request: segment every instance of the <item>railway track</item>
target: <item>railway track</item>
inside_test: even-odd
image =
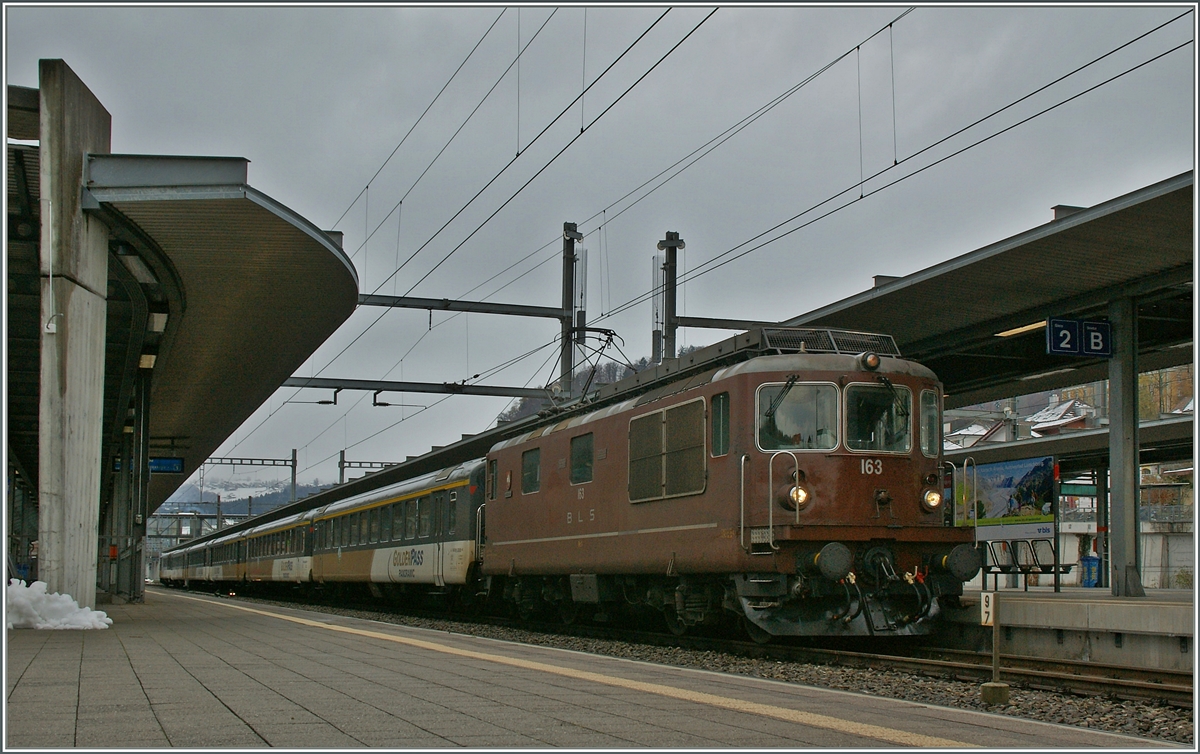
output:
[[[550,620],[530,621],[487,615],[472,616],[408,608],[384,610],[379,603],[332,604],[308,599],[285,600],[271,599],[267,601],[320,605],[325,608],[378,612],[411,617],[517,629],[553,636],[557,635],[722,653],[761,660],[901,671],[927,676],[982,683],[992,678],[992,657],[990,653],[923,647],[891,647],[891,651],[874,653],[823,646],[800,641],[784,641],[765,645],[734,639],[727,635],[676,635],[595,623],[564,624]],[[1067,660],[1055,660],[1007,654],[1001,656],[1000,680],[1015,686],[1085,696],[1103,696],[1132,701],[1159,701],[1190,710],[1194,701],[1191,672],[1125,667]]]
[[[570,634],[703,651],[726,652],[759,659],[887,670],[898,670],[929,676],[981,683],[992,679],[992,654],[949,649],[912,648],[902,652],[876,653],[802,645],[798,642],[764,645],[718,637],[677,637],[665,634],[603,629],[595,631],[590,627],[576,627]],[[1000,680],[1015,686],[1087,696],[1100,695],[1131,701],[1163,701],[1177,707],[1191,708],[1193,703],[1193,685],[1191,672],[1126,667],[1013,655],[1001,655]],[[562,631],[543,624],[539,629]]]

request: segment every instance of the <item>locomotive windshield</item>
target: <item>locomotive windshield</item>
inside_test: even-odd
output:
[[[846,391],[847,433],[846,444],[850,449],[889,452],[909,452],[911,448],[911,392],[907,387],[888,384],[881,385],[851,385]]]
[[[797,384],[793,378],[786,383],[762,386],[758,394],[758,434],[760,447],[764,450],[831,449],[837,447],[837,387],[829,384]]]

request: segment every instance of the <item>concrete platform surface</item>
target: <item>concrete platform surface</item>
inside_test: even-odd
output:
[[[690,748],[745,747],[801,748],[980,747],[992,748],[1167,747],[1171,745],[1126,736],[733,675],[664,666],[183,593],[150,588],[145,604],[111,606],[112,628],[87,631],[7,630],[5,748],[253,748],[422,748],[449,747]]]

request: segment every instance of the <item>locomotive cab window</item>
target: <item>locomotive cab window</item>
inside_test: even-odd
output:
[[[757,398],[758,444],[763,451],[785,450],[832,450],[838,446],[838,388],[831,384],[809,384],[797,383],[794,376],[786,382],[760,385]]]
[[[536,492],[540,490],[540,448],[536,448],[526,451],[522,455],[522,493],[525,494]]]
[[[723,392],[712,397],[712,429],[711,456],[716,457],[727,455],[729,451],[730,435],[730,401],[728,392]]]
[[[570,484],[579,484],[593,481],[593,434],[589,433],[571,439],[570,446]]]
[[[487,485],[487,498],[490,500],[495,500],[497,495],[498,477],[498,461],[495,459],[489,459],[487,463],[488,468],[486,485]]]
[[[846,443],[851,450],[897,453],[908,453],[911,449],[911,391],[906,387],[888,384],[859,384],[848,386],[846,390]]]
[[[920,422],[921,432],[921,450],[926,457],[937,458],[941,446],[941,431],[942,427],[939,409],[937,392],[930,390],[921,391],[921,418]]]

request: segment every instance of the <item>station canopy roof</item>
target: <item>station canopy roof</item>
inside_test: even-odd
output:
[[[154,362],[149,411],[151,456],[183,457],[183,475],[151,475],[149,509],[154,510],[256,410],[354,311],[358,294],[357,273],[340,247],[340,238],[321,231],[299,215],[247,185],[247,159],[213,158],[101,155],[89,157],[86,189],[94,211],[104,216],[128,245],[118,244],[115,252],[122,261],[135,251],[168,301],[168,313]],[[141,284],[146,282],[136,265],[124,265]],[[150,328],[164,324],[152,319]]]
[[[358,278],[337,234],[327,233],[247,184],[247,159],[90,154],[85,170],[84,211],[101,217],[110,229],[103,472],[109,475],[133,420],[128,409],[139,379],[148,379],[149,456],[183,458],[182,472],[150,475],[149,511],[155,510],[350,316],[358,301]],[[33,481],[37,479],[38,259],[36,231],[19,238],[9,234],[9,371],[10,455]],[[39,220],[38,145],[9,145],[9,220],[19,234],[15,220],[35,228]]]
[[[1053,318],[1106,319],[1110,300],[1133,296],[1138,312],[1140,372],[1193,362],[1194,199],[1193,172],[1188,172],[1089,208],[1055,207],[1057,218],[1051,222],[786,321],[784,325],[836,327],[892,334],[902,354],[933,369],[945,385],[946,409],[1107,379],[1107,360],[1046,354],[1045,326],[1005,336],[1000,335]]]

